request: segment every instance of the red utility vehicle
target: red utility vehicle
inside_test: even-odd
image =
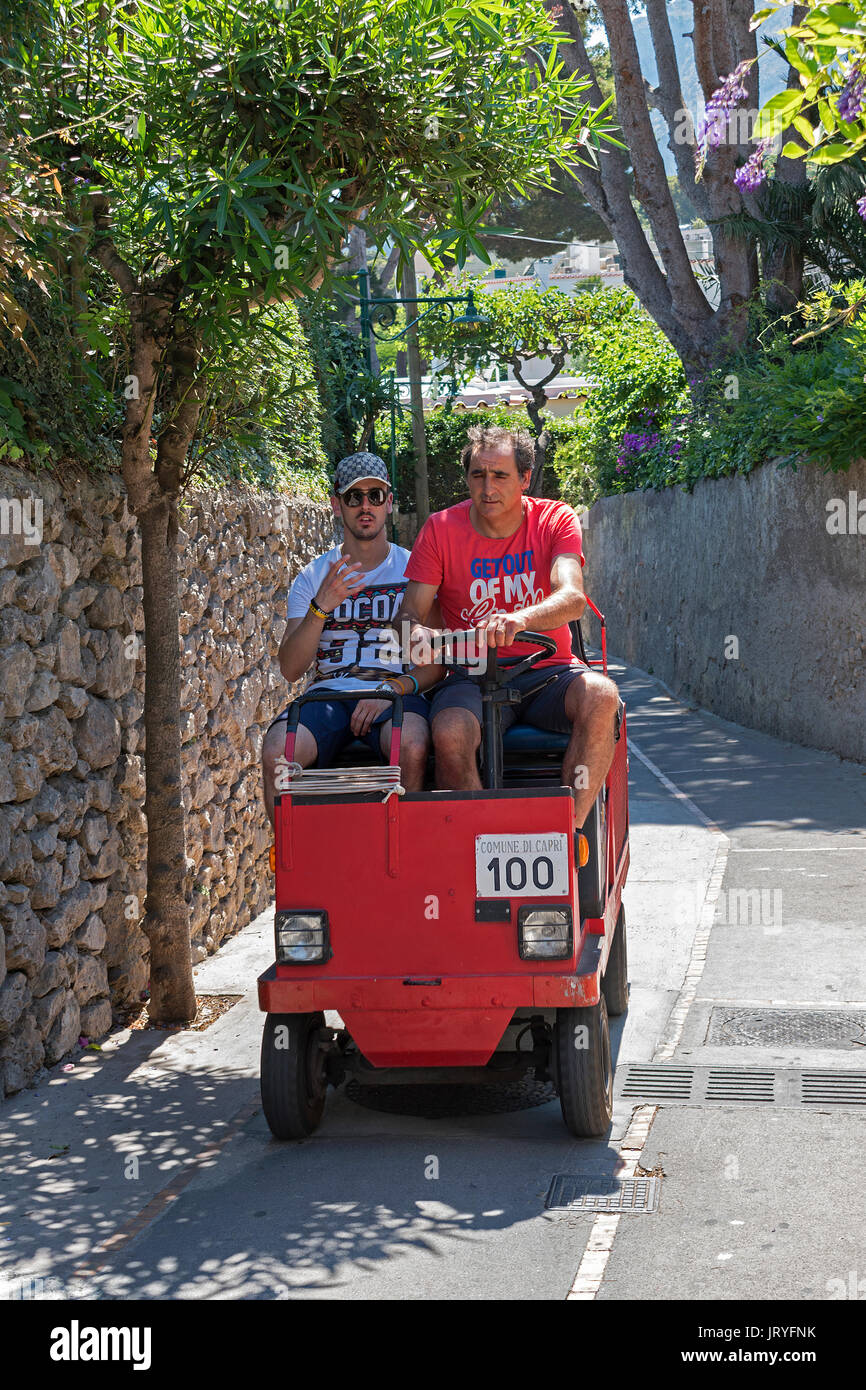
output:
[[[507,682],[556,650],[550,636],[526,632],[516,639],[537,648],[524,659],[499,662],[493,649],[483,676],[482,791],[401,793],[398,762],[403,700],[395,695],[390,767],[367,765],[301,772],[297,765],[275,808],[276,961],[258,980],[260,1006],[266,1015],[261,1057],[261,1094],[266,1121],[277,1139],[305,1139],[321,1122],[327,1087],[351,1077],[364,1084],[511,1081],[532,1067],[537,1078],[554,1081],[567,1128],[578,1138],[605,1134],[611,1120],[613,1085],[608,1016],[623,1013],[628,1001],[625,916],[621,898],[629,864],[627,755],[624,711],[611,770],[584,827],[576,827],[572,791],[559,785],[566,738],[520,722],[501,736],[500,709],[516,699]],[[303,695],[290,708],[285,757],[291,766],[301,703],[336,697],[332,690]],[[607,671],[604,618],[591,603],[602,624],[602,660],[589,663]],[[326,1027],[325,1010],[337,1011],[344,1027]],[[579,625],[574,625],[576,651],[586,659]]]

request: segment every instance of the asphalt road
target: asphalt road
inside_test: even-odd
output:
[[[618,1099],[611,1134],[603,1141],[575,1141],[565,1132],[557,1101],[527,1092],[508,1110],[431,1118],[370,1108],[343,1092],[330,1094],[322,1128],[298,1146],[273,1142],[257,1103],[261,1018],[252,991],[256,974],[271,958],[271,925],[267,913],[197,971],[198,990],[246,995],[204,1034],[121,1033],[0,1108],[0,1293],[8,1297],[194,1299],[502,1299],[832,1298],[854,1270],[866,1277],[861,1230],[852,1219],[866,1111],[733,1105],[643,1107]],[[863,1043],[854,1040],[859,1009],[866,1020],[866,966],[860,944],[866,911],[866,771],[825,754],[788,745],[678,705],[645,673],[617,668],[630,715],[631,870],[624,898],[629,919],[630,1011],[612,1027],[618,1069],[662,1059],[693,1066],[815,1067],[866,1071]],[[631,1172],[638,1157],[644,1169],[663,1172],[658,1211],[610,1218],[544,1208],[552,1177],[563,1173],[605,1183]],[[729,1041],[743,1009],[854,1015],[851,1040],[807,1045],[760,1033]],[[743,903],[762,906],[744,919]]]

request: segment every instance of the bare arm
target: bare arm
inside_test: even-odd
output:
[[[279,649],[278,659],[281,672],[289,682],[294,682],[306,673],[314,662],[326,619],[317,614],[311,608],[301,618],[289,618]],[[366,577],[359,564],[352,564],[342,555],[330,565],[329,570],[313,601],[319,609],[328,615],[346,599],[363,587]]]

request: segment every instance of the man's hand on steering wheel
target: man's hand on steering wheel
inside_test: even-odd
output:
[[[480,635],[482,643],[485,638],[488,647],[504,647],[511,646],[520,632],[524,631],[528,625],[522,613],[518,611],[511,613],[495,613],[475,624],[475,629]]]

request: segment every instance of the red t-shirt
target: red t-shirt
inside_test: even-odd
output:
[[[566,503],[542,498],[523,497],[523,522],[513,536],[498,538],[483,537],[470,522],[470,499],[428,517],[415,542],[405,573],[407,579],[436,587],[444,624],[453,630],[469,629],[495,612],[517,612],[551,595],[550,571],[555,556],[576,553],[584,564],[580,523],[573,508]],[[557,642],[557,654],[537,664],[575,664],[568,624],[547,633]],[[524,643],[498,649],[500,656],[523,658],[533,650]]]

